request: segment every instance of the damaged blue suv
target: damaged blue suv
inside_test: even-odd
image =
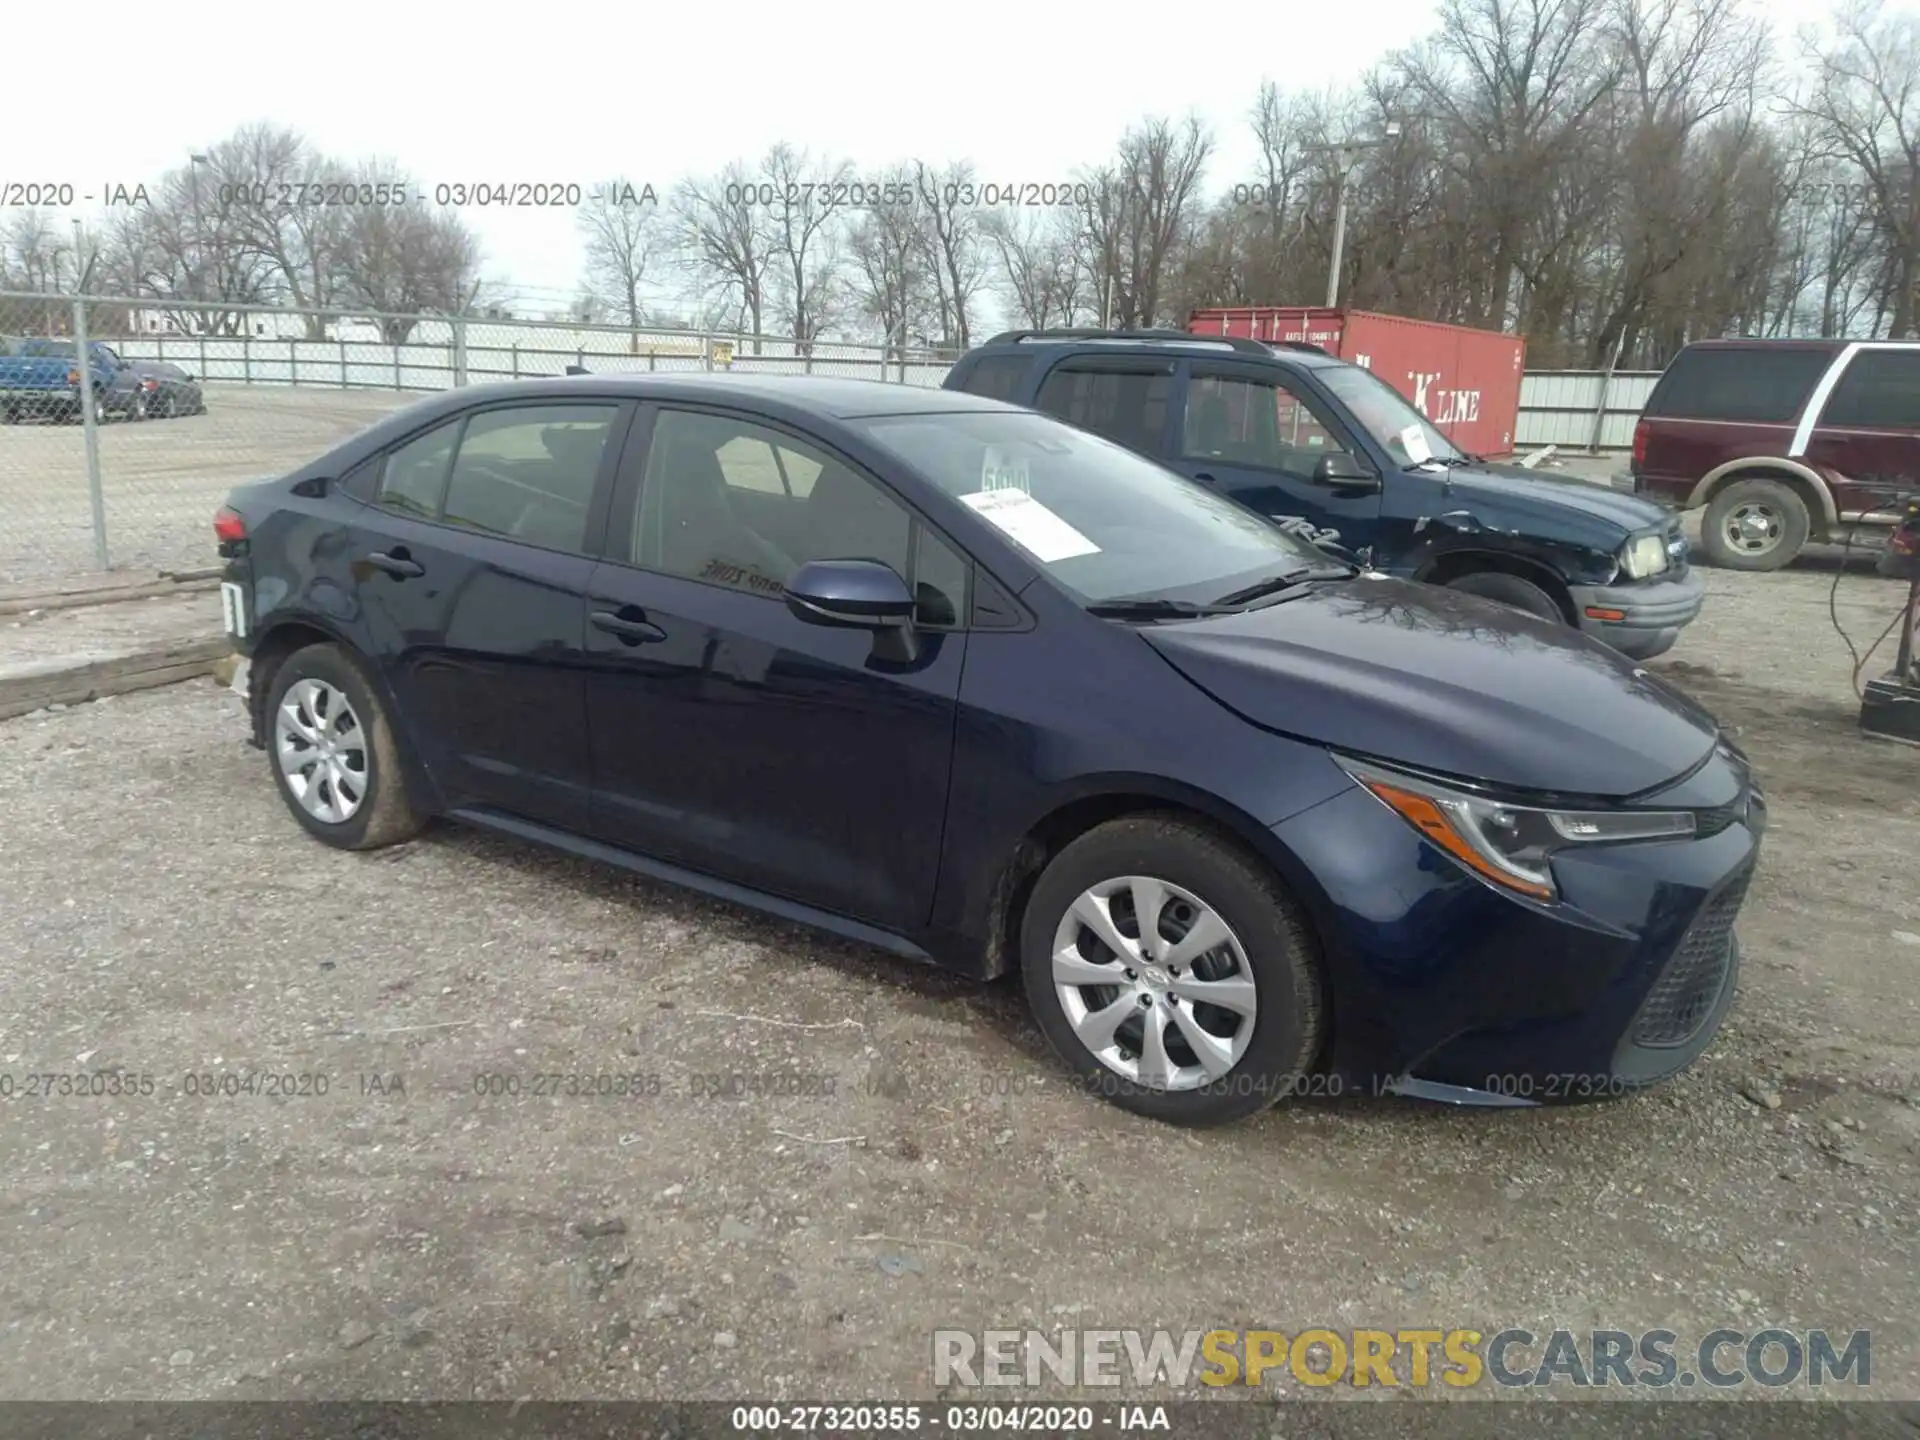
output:
[[[1141,452],[1325,547],[1334,546],[1382,573],[1475,594],[1592,635],[1632,658],[1648,659],[1668,651],[1701,609],[1704,594],[1677,517],[1650,502],[1602,487],[1464,454],[1400,394],[1368,370],[1331,358],[1316,347],[1162,331],[1008,331],[960,358],[944,387],[1035,408]]]

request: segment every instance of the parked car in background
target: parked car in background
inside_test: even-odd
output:
[[[92,340],[87,348],[95,363],[96,386],[105,378],[104,408],[107,413],[135,420],[204,413],[206,408],[202,388],[191,374],[172,362],[124,359],[110,345]],[[72,340],[29,338],[19,342],[20,355],[72,359],[76,351]]]
[[[1920,342],[1723,340],[1685,347],[1661,375],[1636,426],[1630,467],[1614,475],[1614,486],[1684,509],[1702,508],[1702,550],[1713,563],[1735,569],[1767,572],[1789,564],[1810,541],[1838,541],[1854,523],[1892,525],[1900,518],[1899,495],[1920,489]]]
[[[1744,760],[1704,711],[1621,656],[1569,630],[1466,595],[1361,573],[1161,465],[1053,418],[968,394],[813,376],[659,374],[549,379],[455,390],[393,415],[283,478],[238,488],[216,517],[226,622],[247,662],[253,733],[291,816],[317,841],[349,850],[398,843],[436,813],[630,869],[983,979],[1018,968],[1041,1029],[1088,1089],[1140,1113],[1187,1125],[1226,1122],[1298,1094],[1369,1088],[1484,1105],[1619,1096],[1683,1069],[1711,1040],[1737,988],[1736,918],[1759,858],[1765,809]]]
[[[1665,652],[1701,610],[1705,587],[1691,570],[1679,521],[1656,505],[1591,484],[1466,455],[1378,374],[1334,359],[1312,344],[1198,336],[1178,331],[1124,332],[1067,330],[1000,334],[959,359],[944,386],[1030,406],[1125,444],[1321,544],[1335,544],[1385,573],[1472,593],[1586,632],[1639,659]]]
[[[80,418],[83,406],[82,375],[72,359],[44,354],[31,339],[0,338],[0,420],[9,425],[31,420],[62,421]],[[95,423],[104,423],[109,415],[111,373],[97,361],[92,376]]]

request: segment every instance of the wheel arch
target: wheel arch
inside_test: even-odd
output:
[[[379,666],[371,662],[354,642],[321,617],[306,613],[277,616],[259,633],[248,657],[248,705],[252,743],[258,748],[266,747],[266,706],[275,676],[289,656],[313,644],[335,644],[356,662],[364,679],[373,689],[388,717],[416,795],[438,796],[438,792],[424,766],[410,726]]]
[[[1305,910],[1316,944],[1325,952],[1332,912],[1326,896],[1305,866],[1275,834],[1248,813],[1195,789],[1144,778],[1114,777],[1099,787],[1060,800],[1025,829],[988,888],[988,910],[981,976],[988,979],[1018,971],[1019,934],[1035,882],[1055,854],[1098,826],[1117,819],[1155,815],[1196,823],[1212,831],[1273,871]]]
[[[1413,577],[1427,584],[1445,585],[1468,574],[1487,572],[1506,574],[1529,582],[1542,589],[1558,608],[1567,624],[1577,625],[1578,618],[1565,576],[1543,561],[1510,552],[1472,547],[1464,547],[1440,552]]]
[[[1717,495],[1739,480],[1766,479],[1783,483],[1800,495],[1807,504],[1815,535],[1829,533],[1840,524],[1837,506],[1828,482],[1817,470],[1801,462],[1784,458],[1730,460],[1710,471],[1697,482],[1684,507],[1690,509],[1710,504]]]

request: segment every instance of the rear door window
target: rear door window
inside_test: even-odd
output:
[[[481,411],[469,420],[455,459],[444,505],[445,522],[551,549],[578,552],[584,549],[592,498],[617,407],[611,404],[552,404]]]
[[[1130,365],[1105,362],[1069,361],[1054,369],[1042,384],[1036,402],[1037,409],[1145,454],[1157,455],[1162,451],[1174,381],[1171,362],[1149,367],[1136,362]]]
[[[1833,389],[1819,423],[1829,427],[1920,432],[1920,348],[1904,351],[1862,351],[1857,353]]]
[[[422,519],[434,519],[438,514],[459,433],[460,421],[456,419],[441,425],[397,448],[386,459],[376,497],[377,505]]]
[[[1786,424],[1794,422],[1816,384],[1832,363],[1834,352],[1818,349],[1755,347],[1713,347],[1684,349],[1669,366],[1650,398],[1644,414],[1654,417]]]

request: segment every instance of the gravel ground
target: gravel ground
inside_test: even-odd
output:
[[[1466,1112],[1363,1098],[1296,1103],[1224,1132],[1187,1133],[1136,1120],[1066,1085],[1011,984],[979,987],[624,875],[447,826],[375,857],[338,854],[307,840],[283,811],[233,695],[205,681],[1,724],[0,1071],[16,1085],[0,1116],[0,1395],[12,1398],[909,1398],[930,1396],[930,1331],[947,1326],[1602,1328],[1871,1328],[1874,1396],[1920,1398],[1920,1332],[1913,1317],[1920,1185],[1920,905],[1911,867],[1920,839],[1913,753],[1858,736],[1845,651],[1827,624],[1828,570],[1710,577],[1710,608],[1664,669],[1738,727],[1772,793],[1769,853],[1743,919],[1744,986],[1725,1034],[1697,1066],[1658,1094],[1569,1111]],[[478,1094],[544,1074],[650,1076],[630,1099]],[[151,1076],[150,1094],[24,1098],[27,1074]],[[1878,633],[1899,593],[1868,575],[1843,579],[1838,613],[1856,636]],[[312,1076],[289,1095],[190,1093],[189,1075]],[[776,1094],[712,1094],[722,1075]]]

